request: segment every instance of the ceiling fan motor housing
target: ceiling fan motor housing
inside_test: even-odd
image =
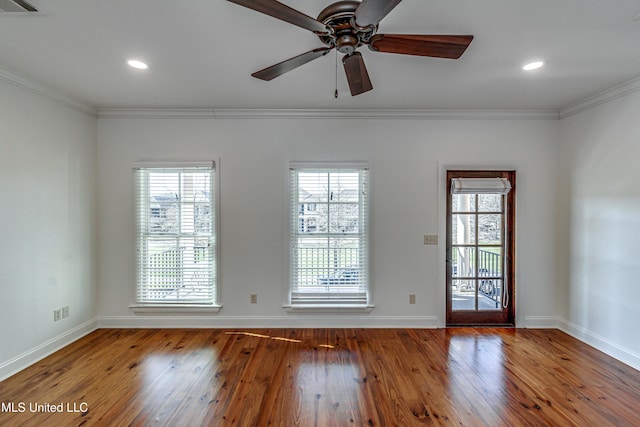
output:
[[[367,43],[377,29],[377,26],[373,26],[362,28],[356,26],[355,21],[355,11],[361,3],[358,1],[347,0],[332,4],[325,8],[318,16],[317,20],[325,24],[332,32],[328,35],[317,35],[323,43],[330,47],[335,47],[341,54],[350,55],[359,47]]]
[[[336,39],[336,48],[340,53],[349,55],[353,53],[360,44],[359,39],[355,36],[351,34],[343,34]]]

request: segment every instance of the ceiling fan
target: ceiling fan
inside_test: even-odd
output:
[[[373,87],[361,54],[357,49],[366,44],[372,51],[440,58],[457,59],[463,54],[473,39],[473,35],[419,35],[397,34],[377,34],[378,24],[401,0],[345,0],[334,3],[322,10],[316,19],[275,0],[228,0],[232,2],[303,28],[316,34],[324,45],[254,73],[251,76],[267,81],[271,80],[313,60],[328,54],[334,48],[345,56],[342,60],[351,95],[355,96],[371,90]]]

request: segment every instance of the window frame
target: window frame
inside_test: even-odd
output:
[[[135,265],[136,273],[135,288],[135,302],[128,307],[135,313],[217,313],[221,307],[219,303],[220,290],[219,277],[219,171],[219,159],[207,161],[146,161],[134,162],[133,167],[135,182],[135,222],[136,238],[135,242],[136,260]],[[143,268],[140,264],[141,256],[141,249],[144,242],[145,236],[149,237],[148,229],[146,233],[142,228],[142,219],[140,215],[141,203],[145,203],[142,199],[141,192],[148,193],[148,187],[140,188],[141,180],[140,173],[153,170],[160,171],[174,170],[179,173],[186,172],[206,171],[210,173],[209,196],[207,202],[210,206],[211,223],[209,232],[205,236],[195,232],[191,233],[179,232],[170,234],[171,237],[178,239],[185,237],[195,239],[199,236],[207,238],[211,254],[211,259],[209,267],[211,276],[211,299],[201,299],[181,301],[174,299],[165,302],[155,299],[141,299],[141,272]],[[202,255],[200,251],[196,253],[194,245],[194,264],[196,254],[200,257]],[[194,204],[194,213],[196,208]]]
[[[287,188],[288,198],[287,202],[288,220],[288,285],[284,308],[288,311],[317,311],[322,312],[369,311],[373,309],[371,284],[369,271],[370,235],[370,185],[371,179],[370,164],[364,161],[350,162],[297,162],[289,162]],[[301,291],[297,282],[298,272],[297,262],[299,251],[299,238],[327,238],[327,243],[332,238],[356,238],[358,242],[358,270],[364,281],[358,283],[358,290],[352,294],[345,292],[321,292],[317,290],[306,293]],[[307,205],[312,203],[314,208],[311,213],[316,216],[320,210],[320,205],[326,204],[327,213],[331,206],[336,206],[338,202],[332,203],[328,198],[326,202],[308,202],[303,205],[304,212],[300,212],[300,202],[298,198],[300,187],[298,180],[299,174],[308,172],[330,173],[358,173],[358,233],[332,233],[327,225],[327,232],[318,232],[321,220],[315,218],[315,228],[310,231],[307,222],[299,216],[307,212]],[[329,242],[325,250],[330,251]],[[304,230],[299,229],[304,223]]]

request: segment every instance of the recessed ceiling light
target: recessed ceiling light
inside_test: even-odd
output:
[[[544,62],[542,61],[533,61],[535,62],[531,62],[523,66],[523,70],[526,71],[532,71],[540,68],[544,66]]]
[[[144,70],[148,69],[148,65],[145,63],[139,60],[133,60],[133,59],[127,61],[128,65],[134,68]]]

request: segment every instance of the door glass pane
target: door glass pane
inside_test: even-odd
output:
[[[478,303],[478,310],[484,311],[501,310],[502,308],[502,280],[494,279],[481,279],[479,282]]]
[[[452,280],[451,288],[452,302],[452,308],[454,311],[469,310],[476,310],[476,280]]]
[[[476,194],[457,194],[452,196],[452,212],[475,212],[475,206]]]
[[[475,277],[475,247],[454,247],[452,250],[452,277]]]
[[[500,247],[488,248],[482,247],[484,248],[478,250],[478,277],[488,277],[498,278],[502,276],[502,272],[503,260]]]
[[[502,212],[502,202],[503,196],[499,194],[478,194],[478,212]]]
[[[501,244],[502,238],[502,215],[498,214],[478,214],[478,244],[488,244],[497,245]]]
[[[464,245],[465,244],[475,244],[476,226],[476,216],[473,214],[454,214],[452,217],[452,244]]]

